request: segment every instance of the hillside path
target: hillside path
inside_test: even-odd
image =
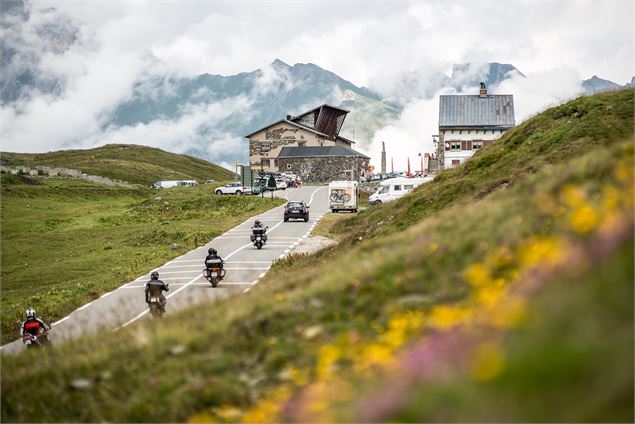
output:
[[[308,222],[300,221],[283,222],[283,205],[252,217],[206,244],[170,261],[80,307],[67,316],[54,323],[49,337],[53,345],[81,335],[103,331],[115,331],[149,315],[144,296],[144,285],[152,271],[158,271],[161,280],[170,284],[170,291],[165,294],[168,299],[166,315],[197,303],[207,302],[250,290],[266,273],[274,261],[288,255],[302,240],[307,238],[312,229],[328,210],[327,187],[304,186],[300,188],[274,192],[276,196],[291,200],[302,200],[310,205],[310,218]],[[213,246],[225,261],[226,277],[215,289],[202,275],[207,250]],[[257,250],[250,241],[251,227],[257,218],[268,228],[268,242],[261,250]],[[2,354],[15,354],[25,350],[22,342],[17,340],[0,347]]]

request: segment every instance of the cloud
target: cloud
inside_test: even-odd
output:
[[[395,170],[406,170],[407,158],[418,163],[418,153],[435,152],[431,136],[438,133],[439,94],[457,94],[453,87],[445,86],[428,98],[419,99],[408,103],[400,117],[396,122],[378,131],[366,153],[370,153],[371,163],[379,169],[381,154],[381,141],[385,141],[388,159],[395,157]],[[512,94],[514,98],[515,118],[517,124],[548,108],[580,95],[582,89],[580,76],[577,70],[570,67],[561,67],[541,72],[532,73],[524,77],[514,72],[497,86],[489,87],[488,92],[492,94]],[[481,74],[482,68],[479,64],[467,70],[472,76]],[[460,94],[478,94],[478,87],[471,87]],[[413,166],[413,170],[419,169]]]
[[[384,138],[397,154],[413,154],[430,149],[430,135],[435,133],[438,89],[454,63],[495,61],[513,64],[528,75],[528,79],[513,78],[497,88],[515,93],[517,117],[527,116],[576,92],[578,80],[596,74],[623,84],[633,76],[633,5],[627,2],[517,2],[485,3],[413,2],[409,3],[311,2],[81,2],[29,2],[24,13],[4,13],[0,18],[0,38],[3,52],[12,51],[15,59],[2,69],[14,88],[19,76],[28,71],[37,81],[28,91],[13,90],[18,96],[2,98],[0,109],[0,142],[4,150],[33,152],[92,145],[116,137],[175,150],[204,141],[201,127],[223,143],[210,142],[214,154],[227,145],[233,150],[244,144],[238,143],[221,128],[213,127],[219,109],[193,104],[178,118],[119,128],[112,126],[112,112],[137,90],[150,97],[170,95],[170,78],[189,78],[205,73],[228,75],[264,67],[276,57],[290,63],[315,63],[360,86],[365,85],[406,107],[399,121],[377,133],[376,142]],[[283,93],[301,83],[265,67],[257,91]],[[258,97],[232,100],[223,107],[240,111]],[[161,87],[146,83],[154,77],[165,81]]]

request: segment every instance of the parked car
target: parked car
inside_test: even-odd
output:
[[[288,222],[290,218],[291,219],[303,219],[306,223],[309,219],[309,207],[302,201],[290,201],[285,205],[284,212],[284,222]]]
[[[286,190],[287,186],[287,183],[285,179],[283,178],[277,178],[275,179],[276,183],[276,188],[279,189]]]
[[[249,193],[251,189],[243,187],[240,182],[233,182],[217,188],[213,192],[218,195],[225,194],[231,194],[240,195],[244,193]]]

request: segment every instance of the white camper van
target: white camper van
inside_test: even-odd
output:
[[[398,199],[411,191],[416,187],[424,183],[431,181],[434,177],[412,178],[399,177],[386,180],[380,183],[380,188],[373,194],[369,197],[368,201],[372,204],[379,204],[389,202]]]
[[[358,182],[354,181],[331,181],[328,186],[329,202],[329,206],[332,212],[338,212],[344,210],[350,210],[357,213],[358,207],[358,199],[359,195],[358,188]]]

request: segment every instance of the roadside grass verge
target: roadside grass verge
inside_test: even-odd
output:
[[[58,178],[37,178],[45,184],[38,186],[24,185],[3,174],[1,215],[2,225],[1,268],[2,290],[2,343],[14,340],[25,309],[34,306],[39,314],[50,322],[57,320],[83,304],[169,260],[207,242],[252,215],[278,205],[281,201],[244,196],[218,196],[211,194],[209,186],[181,187],[158,191],[97,186],[81,180]],[[180,246],[174,250],[170,247],[173,242]]]
[[[630,104],[613,103],[612,107],[628,109],[598,115],[598,120],[615,115],[610,132],[627,136],[587,142],[586,148],[573,148],[580,139],[560,139],[561,149],[572,154],[549,161],[532,156],[535,170],[515,175],[513,182],[478,196],[455,187],[461,168],[444,173],[447,182],[420,189],[398,201],[339,222],[332,230],[347,234],[341,243],[309,256],[295,257],[276,266],[246,295],[188,309],[160,321],[145,320],[116,333],[75,340],[44,352],[32,352],[2,360],[2,421],[140,421],[243,422],[319,421],[463,420],[550,421],[633,420],[633,307],[632,303],[633,181],[632,95]],[[563,133],[562,127],[548,120],[532,129],[542,134],[537,143]],[[71,380],[85,377],[91,384],[84,391],[70,388]],[[489,187],[498,178],[493,161],[491,173],[477,184]],[[516,151],[510,148],[494,159],[503,163]],[[404,216],[405,208],[422,208]],[[434,205],[436,213],[425,211],[426,205]],[[362,223],[377,230],[368,232],[361,228]],[[605,100],[620,94],[595,96]],[[503,400],[509,403],[497,410]]]

